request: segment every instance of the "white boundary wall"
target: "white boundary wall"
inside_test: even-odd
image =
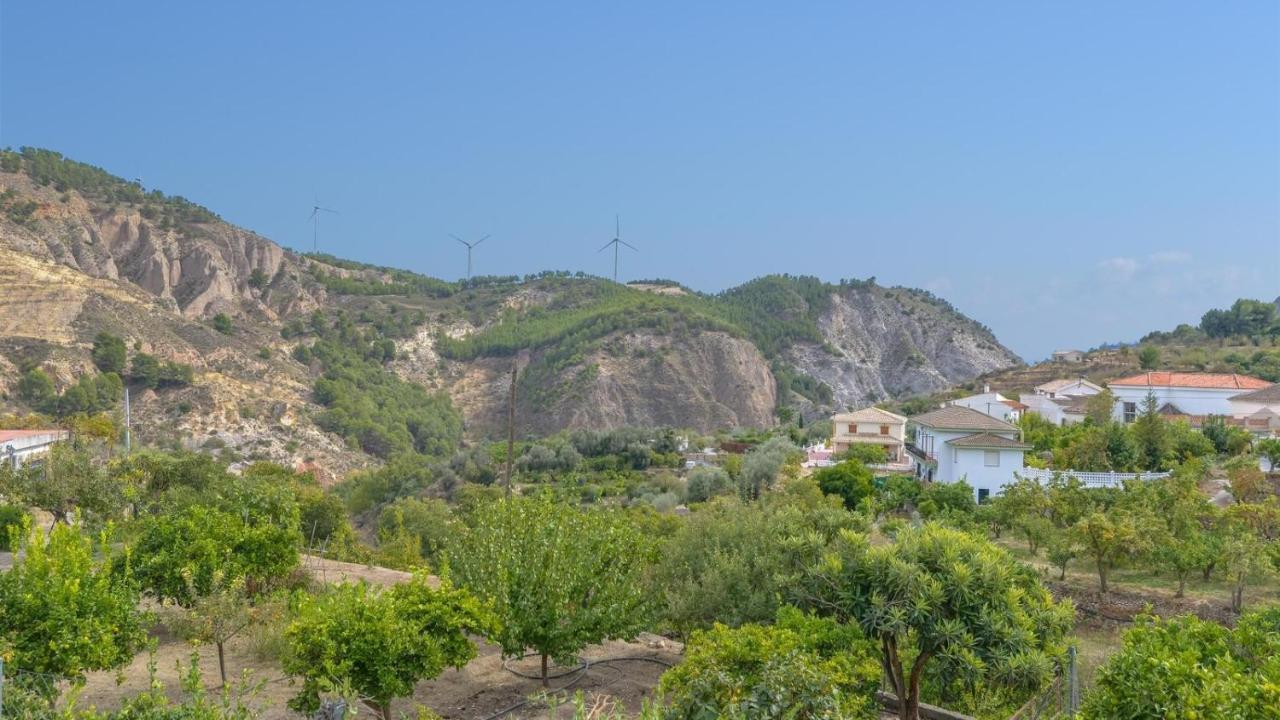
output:
[[[1025,467],[1016,472],[1019,476],[1035,480],[1043,484],[1051,480],[1055,474],[1060,474],[1066,476],[1076,477],[1087,486],[1094,487],[1120,487],[1124,481],[1141,478],[1150,480],[1167,477],[1172,473],[1166,472],[1132,473],[1114,472],[1088,472],[1069,470],[1054,470]]]

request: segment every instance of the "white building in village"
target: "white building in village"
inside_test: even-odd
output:
[[[1032,394],[1021,394],[1018,400],[1027,407],[1027,412],[1034,412],[1055,425],[1067,425],[1083,421],[1086,415],[1085,408],[1086,399],[1103,391],[1102,387],[1083,378],[1052,380],[1035,387]]]
[[[54,443],[67,440],[70,434],[66,431],[59,429],[35,429],[33,430],[0,430],[0,462],[15,468],[39,458],[48,453]]]
[[[1112,381],[1107,384],[1117,399],[1112,416],[1118,421],[1130,423],[1139,415],[1149,394],[1153,395],[1162,414],[1187,416],[1193,419],[1211,416],[1234,417],[1233,397],[1272,387],[1271,383],[1261,379],[1237,374],[1158,372],[1153,371]]]
[[[964,480],[974,488],[977,501],[981,502],[1002,491],[1003,486],[1014,482],[1014,473],[1022,470],[1024,453],[1032,447],[1022,442],[1019,427],[969,407],[950,405],[912,418],[908,421],[916,434],[906,447],[917,477],[928,481],[952,483]]]
[[[1020,402],[1007,397],[997,392],[992,392],[989,386],[984,386],[982,393],[977,394],[950,401],[946,405],[965,407],[979,411],[992,417],[1012,423],[1016,423],[1027,406]]]

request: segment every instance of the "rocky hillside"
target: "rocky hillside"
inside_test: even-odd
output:
[[[367,363],[349,388],[359,388],[377,373],[449,395],[471,439],[504,434],[511,367],[520,366],[516,420],[522,434],[546,434],[566,427],[679,426],[705,430],[769,425],[797,410],[810,417],[860,403],[933,391],[1019,363],[987,330],[926,293],[855,280],[832,286],[812,278],[767,277],[715,296],[694,293],[667,281],[626,286],[579,274],[555,273],[454,283],[400,270],[293,253],[184,199],[165,196],[48,151],[0,151],[0,410],[25,411],[16,379],[38,367],[62,390],[96,369],[88,357],[94,336],[103,331],[122,337],[130,351],[193,367],[189,385],[135,388],[135,416],[145,439],[210,447],[229,446],[242,455],[296,462],[315,457],[343,470],[366,462],[349,448],[382,448],[392,436],[367,426],[381,411],[315,389],[321,377],[345,378],[350,362]],[[361,357],[337,358],[332,348],[363,347]]]
[[[834,407],[843,408],[876,401],[935,392],[983,374],[1021,364],[1019,358],[997,341],[991,332],[956,312],[948,304],[920,291],[865,285],[838,289],[817,320],[825,344],[798,343],[786,355],[797,368],[832,387]]]

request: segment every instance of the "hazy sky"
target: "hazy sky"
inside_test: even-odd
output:
[[[309,249],[313,200],[340,210],[319,228],[322,251],[452,278],[465,272],[465,253],[447,234],[493,237],[476,251],[476,273],[503,274],[562,268],[609,274],[612,257],[595,250],[612,236],[614,213],[621,213],[623,237],[641,249],[622,258],[625,278],[668,277],[710,292],[771,272],[864,278],[931,289],[995,330],[1001,340],[1031,360],[1060,347],[1086,347],[1189,321],[1240,296],[1280,295],[1280,18],[1277,2],[841,3],[569,3],[76,2],[0,0],[0,145],[48,147],[202,204],[289,247]]]

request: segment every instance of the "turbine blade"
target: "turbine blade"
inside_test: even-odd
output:
[[[618,238],[617,242],[633,250],[638,252],[637,248],[624,241],[619,240]]]
[[[477,246],[483,242],[490,237],[489,235],[485,235],[474,243],[471,247]]]
[[[616,239],[614,239],[605,244],[603,247],[598,250],[598,252],[601,252],[608,248],[615,243],[618,242]]]

